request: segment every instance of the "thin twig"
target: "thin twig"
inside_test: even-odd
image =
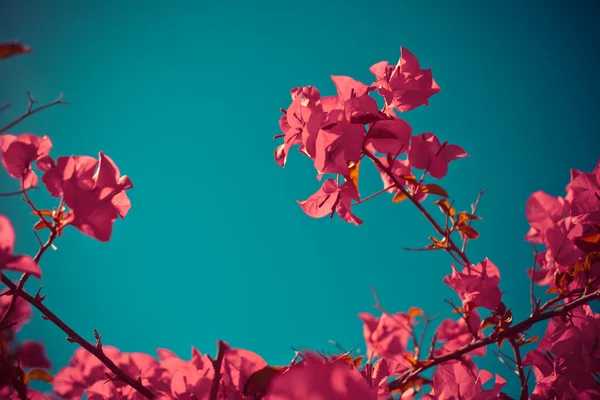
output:
[[[390,168],[388,168],[376,157],[363,146],[363,153],[374,162],[378,168],[388,176],[396,186],[400,192],[408,198],[426,218],[432,225],[437,232],[444,237],[445,231],[422,205],[405,189],[403,185],[393,173]],[[455,252],[458,256],[465,264],[469,270],[471,264],[465,253],[460,250],[450,237],[447,238],[449,252]]]
[[[40,188],[36,186],[33,186],[31,187],[17,191],[12,192],[0,193],[0,197],[7,197],[14,196],[22,194],[24,194],[25,191],[33,190],[37,190]]]
[[[476,200],[472,208],[472,212],[471,213],[472,215],[476,215],[477,209],[479,205],[481,198],[483,195],[487,190],[487,188],[480,191]],[[465,237],[464,238],[461,250],[464,253],[466,250],[467,243],[469,240],[469,238]],[[472,223],[472,220],[468,220],[467,222],[467,226],[471,227]]]
[[[362,204],[371,199],[387,191],[395,186],[396,185],[392,185],[390,186],[385,188],[373,194],[362,199],[361,200],[360,202],[355,202],[351,204],[352,207]]]
[[[58,230],[55,230],[46,220],[30,199],[24,185],[24,177],[21,184],[22,192],[27,203],[38,215],[42,220],[46,221],[46,226],[50,229],[51,233],[46,243],[41,246],[34,258],[34,262],[38,264],[46,250],[53,245],[53,242],[56,238],[58,234]],[[17,296],[13,295],[9,304],[3,315],[0,318],[0,329],[7,323],[11,313],[13,312],[16,302]],[[15,294],[21,291],[31,274],[25,273],[20,278]]]
[[[530,293],[531,313],[532,315],[536,313],[538,304],[536,298],[535,299],[534,286],[534,277],[536,270],[538,252],[536,248],[532,245],[533,247],[533,251],[534,253],[532,270],[530,280]]]
[[[57,99],[51,102],[33,109],[33,105],[39,102],[33,98],[30,92],[27,92],[28,97],[29,101],[26,111],[18,118],[12,122],[0,129],[0,134],[5,132],[24,120],[28,117],[38,112],[48,108],[60,104],[67,105],[70,103],[62,101],[63,93],[60,94]]]

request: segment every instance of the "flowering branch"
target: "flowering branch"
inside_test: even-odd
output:
[[[18,292],[22,291],[30,275],[29,273],[24,273],[21,277],[13,295],[13,296],[9,305],[0,319],[0,330],[4,327],[7,322],[10,315],[13,311],[16,303],[17,296],[14,295]],[[58,231],[48,223],[47,223],[49,230],[50,228],[51,233],[46,243],[42,244],[33,260],[38,265],[41,259],[41,258],[47,249],[52,246],[54,241],[58,235]],[[21,184],[22,190],[21,190],[28,205],[45,221],[41,213],[30,199],[25,188],[24,177]]]
[[[363,148],[364,154],[374,162],[380,170],[384,172],[396,186],[400,192],[410,200],[426,218],[432,225],[439,234],[445,237],[448,243],[448,250],[451,254],[454,253],[462,260],[467,268],[470,268],[471,263],[464,252],[460,250],[448,234],[446,238],[446,230],[442,228],[432,216],[404,187],[404,186],[393,173],[390,168],[386,167],[382,162],[364,147]]]
[[[34,104],[40,103],[32,97],[30,92],[27,92],[28,98],[28,105],[26,111],[18,118],[0,129],[0,134],[7,131],[30,116],[38,112],[51,107],[59,104],[68,105],[69,103],[63,101],[63,94],[61,93],[58,98],[51,102],[33,109]]]
[[[3,274],[0,273],[0,278],[3,283],[13,291],[15,297],[18,296],[39,310],[46,319],[52,322],[64,332],[68,335],[67,340],[78,344],[93,355],[107,367],[110,371],[114,373],[117,378],[135,389],[146,398],[153,399],[157,396],[142,384],[141,381],[134,379],[121,369],[111,360],[107,357],[102,348],[85,340],[51,311],[40,301],[23,290],[18,290],[18,287],[8,278]]]
[[[445,362],[459,359],[464,355],[476,349],[514,337],[516,335],[529,329],[535,324],[554,317],[563,316],[572,310],[578,307],[600,299],[600,289],[568,303],[555,310],[539,313],[530,317],[511,327],[501,332],[495,332],[484,338],[472,342],[459,349],[441,356],[430,359],[430,362],[402,375],[388,385],[390,390],[401,388],[406,382],[428,369]]]

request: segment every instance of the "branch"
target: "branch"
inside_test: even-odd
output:
[[[33,186],[26,189],[24,189],[17,191],[12,192],[0,193],[0,197],[6,197],[15,196],[20,194],[24,194],[25,191],[32,190],[37,190],[40,188],[36,186]]]
[[[479,192],[479,193],[475,203],[474,204],[473,203],[471,215],[476,215],[477,210],[482,196],[487,190],[488,189],[484,189]],[[469,238],[465,237],[464,238],[461,250],[464,254],[466,250],[467,243],[469,240]],[[469,220],[468,222],[467,220],[467,226],[471,226],[473,220]]]
[[[501,340],[510,338],[517,334],[529,329],[535,324],[551,318],[563,315],[576,308],[592,301],[600,299],[600,289],[581,297],[554,310],[541,313],[534,315],[511,327],[501,332],[493,333],[485,338],[474,341],[452,352],[431,360],[432,362],[416,369],[411,372],[406,374],[391,382],[388,386],[390,390],[399,389],[405,382],[426,370],[440,364],[451,360],[455,360],[472,351],[490,344],[499,342]]]
[[[0,329],[2,329],[7,323],[10,315],[13,311],[16,304],[17,295],[23,290],[25,284],[30,276],[28,273],[24,273],[19,280],[18,285],[13,288],[12,298],[6,310],[0,319]],[[39,263],[40,260],[45,251],[50,247],[57,236],[58,231],[53,230],[49,238],[45,244],[41,246],[38,252],[34,258],[35,264]]]
[[[40,248],[34,258],[34,262],[38,264],[46,250],[51,247],[58,234],[58,230],[48,223],[41,213],[33,203],[28,195],[24,185],[24,177],[21,184],[22,190],[25,200],[28,204],[38,215],[42,220],[46,222],[47,227],[50,229],[51,233],[46,243],[41,245]],[[13,311],[15,306],[17,297],[13,293],[13,296],[6,310],[0,319],[0,329],[3,329],[7,322],[10,315]],[[22,290],[27,281],[30,276],[28,273],[24,273],[21,277],[15,291],[16,294]]]
[[[110,371],[114,373],[117,378],[135,389],[146,398],[151,399],[157,398],[155,394],[147,388],[139,381],[134,379],[118,367],[113,361],[109,359],[103,351],[95,345],[89,342],[84,339],[53,313],[42,303],[24,291],[17,290],[17,286],[8,278],[3,274],[0,273],[1,281],[13,291],[15,295],[20,297],[39,310],[46,319],[52,322],[64,332],[68,335],[67,340],[78,344],[102,362]]]
[[[209,400],[217,400],[218,396],[219,388],[219,384],[221,377],[221,368],[224,356],[227,349],[226,345],[223,341],[219,341],[218,346],[217,360],[211,360],[213,365],[214,371],[214,375],[211,387],[210,395]]]
[[[527,400],[528,396],[528,388],[527,379],[525,375],[523,364],[520,351],[520,347],[518,343],[514,339],[510,339],[509,341],[514,351],[515,357],[515,363],[520,381],[521,385],[521,393],[520,400]]]
[[[56,100],[46,104],[33,109],[33,105],[39,102],[33,98],[30,92],[27,92],[28,97],[29,101],[26,111],[18,118],[12,122],[0,129],[0,134],[5,132],[35,113],[59,104],[67,105],[70,103],[62,101],[63,95],[62,92]]]
[[[445,229],[443,229],[431,215],[404,187],[404,186],[392,172],[389,167],[388,168],[376,157],[365,148],[363,147],[364,154],[374,162],[380,170],[384,171],[396,186],[417,208],[426,218],[440,235],[445,236]],[[465,253],[461,251],[449,236],[447,238],[449,251],[456,253],[458,256],[466,265],[470,269],[471,264]]]

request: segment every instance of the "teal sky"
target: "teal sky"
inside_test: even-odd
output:
[[[441,281],[450,270],[449,255],[402,251],[404,247],[423,247],[434,231],[410,204],[393,204],[386,195],[357,207],[355,213],[366,222],[358,228],[336,219],[313,220],[302,213],[295,200],[307,198],[320,187],[310,161],[294,151],[283,171],[272,158],[280,110],[290,104],[289,90],[294,86],[313,85],[327,95],[336,93],[329,75],[348,75],[369,84],[373,79],[367,68],[379,61],[397,62],[400,45],[412,50],[425,68],[431,68],[442,93],[432,98],[429,106],[403,115],[417,133],[432,131],[443,140],[462,145],[471,157],[453,162],[443,184],[461,209],[467,209],[481,189],[488,188],[481,205],[480,239],[469,244],[468,254],[473,262],[488,257],[501,269],[504,300],[520,320],[529,313],[529,283],[524,271],[532,262],[531,246],[522,239],[528,228],[523,211],[527,197],[538,188],[555,195],[563,194],[571,167],[591,171],[600,156],[597,130],[598,54],[594,37],[600,37],[599,12],[586,1],[560,2],[398,1],[207,2],[75,1],[0,1],[0,40],[18,39],[34,48],[33,53],[0,62],[0,104],[12,101],[14,106],[0,115],[0,126],[18,116],[26,108],[28,89],[42,102],[52,101],[61,91],[72,104],[47,110],[19,125],[12,132],[51,136],[54,156],[108,154],[136,186],[128,193],[133,205],[125,221],[117,221],[112,241],[104,245],[69,229],[42,261],[47,306],[90,340],[96,327],[106,343],[127,351],[153,352],[164,346],[187,358],[192,345],[214,355],[217,338],[257,352],[272,364],[287,363],[293,356],[290,346],[332,349],[327,340],[364,349],[359,314],[374,304],[368,286],[374,286],[388,311],[404,311],[414,304],[433,314],[451,315],[445,300],[454,295]],[[44,340],[56,369],[66,364],[75,348],[58,329],[36,316],[20,336]],[[35,220],[18,198],[0,199],[0,208],[16,225],[18,251],[35,253],[37,243],[30,229]],[[363,169],[360,192],[364,197],[380,189],[381,182],[373,169]],[[517,377],[491,358],[481,365],[509,378],[509,393],[518,389]],[[0,173],[2,191],[14,190],[18,184]],[[32,197],[39,205],[54,205],[42,192]],[[32,280],[26,287],[34,293],[40,283]]]

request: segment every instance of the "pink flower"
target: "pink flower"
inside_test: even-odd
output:
[[[9,319],[13,324],[10,329],[14,333],[19,332],[22,326],[28,323],[31,317],[32,313],[31,307],[28,302],[19,297],[18,296],[13,310],[10,315]],[[0,297],[0,316],[4,315],[12,300],[13,295],[5,295]]]
[[[319,91],[316,88],[309,86],[298,87],[291,90],[292,103],[280,119],[279,123],[281,131],[284,133],[284,143],[276,148],[275,153],[275,159],[281,167],[285,166],[290,149],[294,145],[301,145],[301,150],[310,157],[314,159],[315,151],[315,140],[325,114],[323,108]]]
[[[600,167],[597,166],[591,173],[580,173],[575,176],[570,183],[569,188],[572,193],[571,210],[571,216],[580,216],[580,220],[588,220],[600,223]]]
[[[365,147],[369,152],[374,153],[390,154],[393,156],[397,156],[408,151],[412,132],[411,126],[403,120],[397,117],[393,117],[393,119],[378,121],[370,125],[368,132],[366,136]]]
[[[0,135],[0,151],[2,164],[11,177],[22,180],[24,189],[37,185],[38,180],[37,176],[31,169],[31,164],[35,161],[47,156],[52,146],[50,139],[46,136],[41,138],[31,134],[24,134],[17,136],[8,134],[4,135]]]
[[[0,271],[5,270],[11,270],[26,273],[41,279],[41,271],[34,259],[27,255],[19,255],[13,254],[15,241],[15,233],[11,223],[7,217],[3,215],[0,215]]]
[[[406,348],[412,329],[412,319],[403,313],[398,313],[390,315],[384,314],[379,318],[367,313],[361,313],[357,316],[363,321],[363,333],[367,348],[367,354],[368,358],[379,357],[399,359],[402,355],[406,353]]]
[[[38,342],[28,340],[24,340],[18,347],[16,351],[16,356],[21,368],[34,368],[51,369],[51,363],[47,357],[46,354],[44,345]]]
[[[263,400],[307,400],[311,399],[344,400],[378,400],[376,392],[372,392],[367,382],[356,369],[341,361],[327,362],[315,355],[309,354],[303,354],[304,362],[296,364],[283,373],[276,376],[269,386],[268,392]]]
[[[456,350],[472,342],[473,340],[473,334],[470,332],[475,332],[479,338],[481,335],[481,328],[480,330],[481,319],[479,313],[475,310],[469,312],[467,317],[469,322],[468,328],[464,318],[461,318],[456,321],[451,319],[446,319],[441,322],[436,331],[436,340],[443,345],[435,350],[435,356],[438,357]],[[470,352],[468,356],[486,356],[486,347],[481,347]]]
[[[569,204],[561,197],[555,198],[542,191],[537,191],[530,196],[526,203],[526,216],[531,228],[525,239],[533,243],[542,244],[547,230],[555,226],[555,224],[565,217],[569,215]]]
[[[565,218],[557,223],[552,227],[546,230],[544,242],[547,248],[545,259],[547,263],[554,263],[562,270],[575,264],[585,254],[574,244],[574,239],[583,235],[583,225],[575,224],[571,218]]]
[[[38,163],[45,172],[42,179],[51,195],[55,197],[63,196],[64,202],[71,210],[64,215],[65,223],[72,225],[83,233],[102,242],[110,240],[114,221],[119,217],[124,218],[132,206],[125,192],[133,187],[131,180],[125,175],[121,176],[119,171],[113,160],[101,152],[98,160],[87,156],[58,157],[56,164],[48,157]]]
[[[412,141],[409,153],[409,159],[411,166],[418,169],[425,170],[434,178],[441,179],[448,173],[448,165],[451,161],[469,156],[460,146],[446,143],[441,144],[438,138],[432,133],[427,132],[412,137]]]
[[[465,399],[482,400],[501,399],[500,395],[500,391],[507,381],[496,374],[495,383],[492,389],[488,390],[483,390],[483,385],[494,376],[486,370],[477,371],[477,368],[471,363],[467,363],[460,361],[450,361],[444,363],[438,368],[433,377],[433,390],[426,398],[438,400],[446,400]]]
[[[494,310],[500,305],[502,294],[498,286],[500,279],[500,274],[498,268],[487,258],[475,266],[471,266],[470,271],[466,268],[460,273],[452,266],[453,273],[445,277],[443,282],[457,292],[463,303],[463,307],[468,310],[472,310],[479,306],[490,310]]]
[[[347,222],[353,223],[358,226],[363,222],[352,213],[351,206],[352,200],[359,201],[359,196],[353,181],[347,181],[339,187],[335,180],[331,179],[327,179],[323,183],[320,189],[306,200],[299,200],[298,202],[303,211],[308,215],[314,218],[322,218],[331,214],[335,211],[340,217]]]
[[[347,76],[330,76],[336,87],[338,94],[335,108],[343,111],[345,121],[354,124],[367,124],[384,118],[383,114],[379,111],[376,100],[369,96],[369,92],[375,89],[368,86]]]
[[[435,94],[439,93],[440,89],[434,80],[430,69],[424,70],[420,68],[419,60],[407,49],[401,46],[401,56],[397,65],[393,66],[389,65],[387,61],[380,62],[373,65],[370,70],[376,78],[379,89],[379,93],[385,98],[387,104],[394,107],[400,112],[409,111],[421,105],[428,105],[428,99]]]
[[[343,121],[339,121],[334,124],[320,129],[315,141],[316,151],[314,161],[314,168],[321,174],[327,173],[334,174],[349,175],[349,163],[357,163],[360,159],[362,152],[362,147],[365,135],[365,129],[363,125],[359,124],[354,124]]]

